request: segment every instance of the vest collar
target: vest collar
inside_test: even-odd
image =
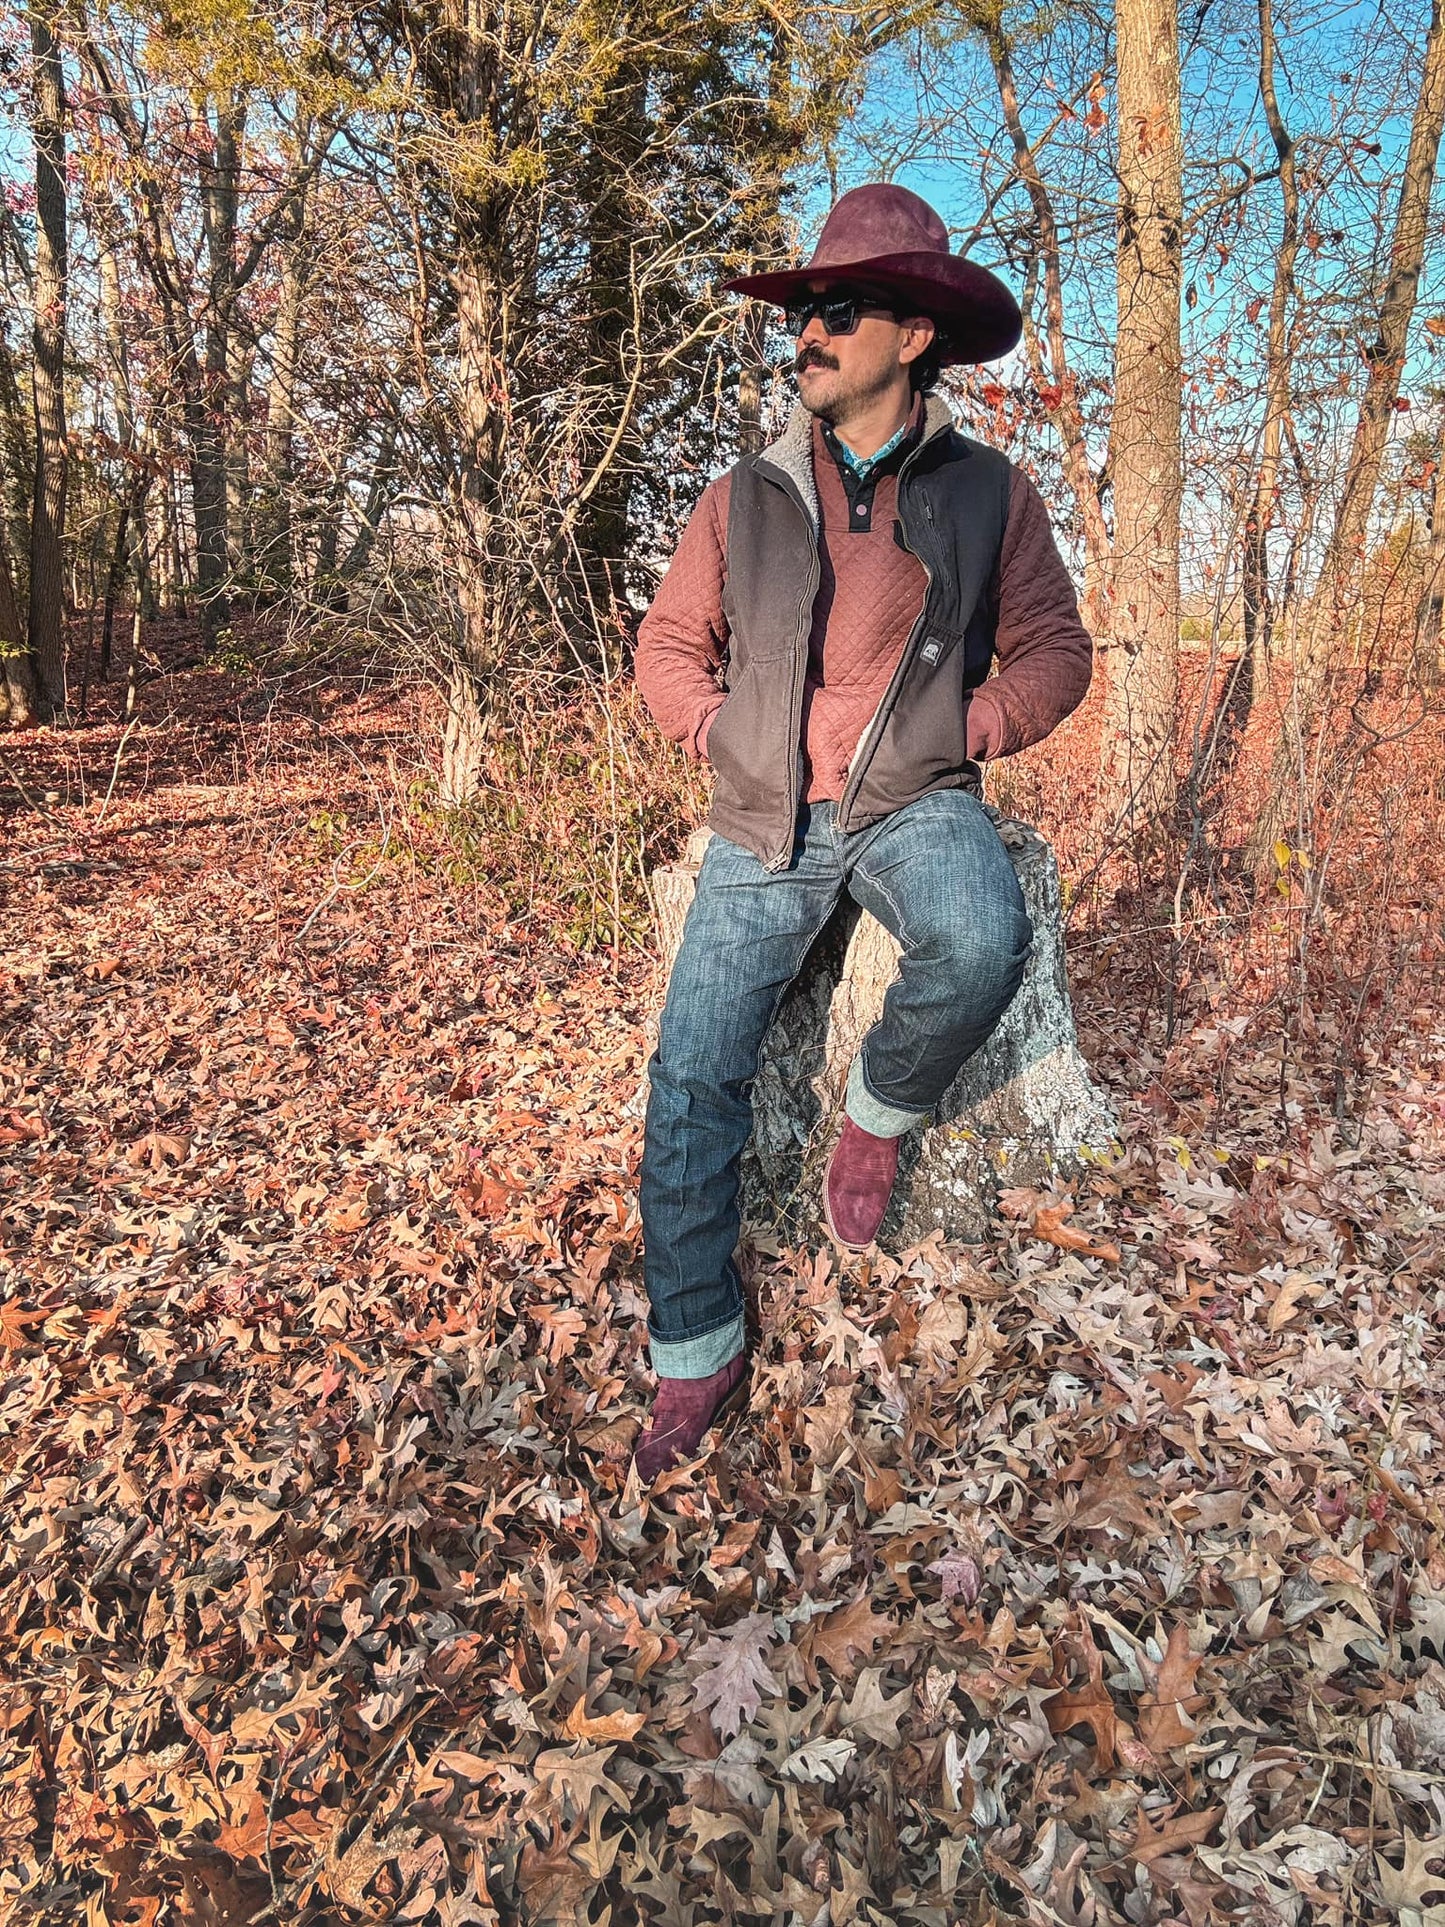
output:
[[[781,473],[793,485],[800,497],[816,534],[820,526],[820,516],[813,470],[813,417],[798,403],[793,409],[780,436],[760,453],[758,461]],[[927,397],[920,446],[954,425],[953,417],[946,403],[935,393]]]

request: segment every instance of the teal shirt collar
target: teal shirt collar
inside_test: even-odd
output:
[[[867,457],[859,456],[829,428],[827,432],[840,459],[850,472],[861,480],[867,480],[902,444],[908,435],[912,424],[912,413],[909,418],[883,446]]]

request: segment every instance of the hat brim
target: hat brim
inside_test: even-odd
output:
[[[1022,317],[1017,303],[1005,284],[988,270],[960,256],[921,251],[881,256],[849,263],[814,264],[797,269],[739,277],[721,284],[726,290],[782,304],[816,281],[870,280],[918,303],[917,312],[931,316],[948,339],[943,365],[978,363],[994,359],[1014,348],[1022,334]]]

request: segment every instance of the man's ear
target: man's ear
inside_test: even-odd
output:
[[[900,345],[899,356],[900,364],[906,366],[926,352],[937,334],[936,324],[930,316],[913,316],[903,320],[900,324],[904,331],[904,340]]]

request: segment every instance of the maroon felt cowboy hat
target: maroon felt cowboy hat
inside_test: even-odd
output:
[[[948,231],[941,217],[917,195],[898,185],[879,183],[857,187],[842,196],[830,212],[810,262],[800,269],[743,276],[723,284],[727,289],[782,304],[820,277],[841,281],[858,280],[896,293],[935,321],[945,340],[943,364],[983,362],[1003,355],[1018,342],[1023,327],[1017,302],[1004,284],[991,272],[949,251]]]

